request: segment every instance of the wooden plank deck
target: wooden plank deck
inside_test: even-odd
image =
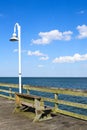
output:
[[[17,113],[15,115],[13,112],[15,105],[14,101],[10,100],[0,97],[0,130],[87,130],[87,121],[85,121],[77,119],[71,117],[58,114],[59,115],[54,117],[50,120],[49,120],[42,122],[37,122],[33,123],[32,120],[33,119],[27,118],[27,117]]]

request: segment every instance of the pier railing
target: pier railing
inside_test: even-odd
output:
[[[83,90],[72,89],[56,88],[52,87],[54,88],[46,87],[38,87],[27,85],[23,85],[23,91],[21,92],[28,94],[39,95],[41,97],[42,101],[46,103],[46,105],[50,105],[52,107],[53,113],[59,113],[70,116],[78,118],[85,120],[87,120],[87,91]],[[0,83],[0,96],[11,99],[15,100],[15,92],[18,92],[18,84],[10,84]]]

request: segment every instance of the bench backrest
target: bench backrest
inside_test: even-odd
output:
[[[16,93],[15,95],[16,101],[16,105],[19,105],[19,107],[22,103],[22,105],[26,105],[32,107],[34,107],[36,109],[43,109],[44,107],[44,102],[41,101],[41,97],[33,95],[22,94]]]

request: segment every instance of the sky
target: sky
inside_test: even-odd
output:
[[[0,57],[1,61],[0,66],[0,77],[17,77],[19,68],[18,67],[18,42],[13,42],[9,41],[13,33],[15,24],[18,23],[21,27],[21,45],[22,67],[22,76],[25,77],[87,77],[87,0],[2,0],[4,1],[0,1]],[[18,29],[16,26],[16,33],[18,36]]]

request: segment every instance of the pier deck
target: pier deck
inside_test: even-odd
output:
[[[41,122],[32,122],[32,119],[26,117],[17,113],[15,114],[14,115],[13,110],[15,106],[15,105],[14,101],[10,100],[0,97],[0,130],[87,130],[87,121],[85,121],[73,118],[68,116],[63,116],[65,115],[57,114],[59,115],[52,118],[52,119],[47,121]]]

